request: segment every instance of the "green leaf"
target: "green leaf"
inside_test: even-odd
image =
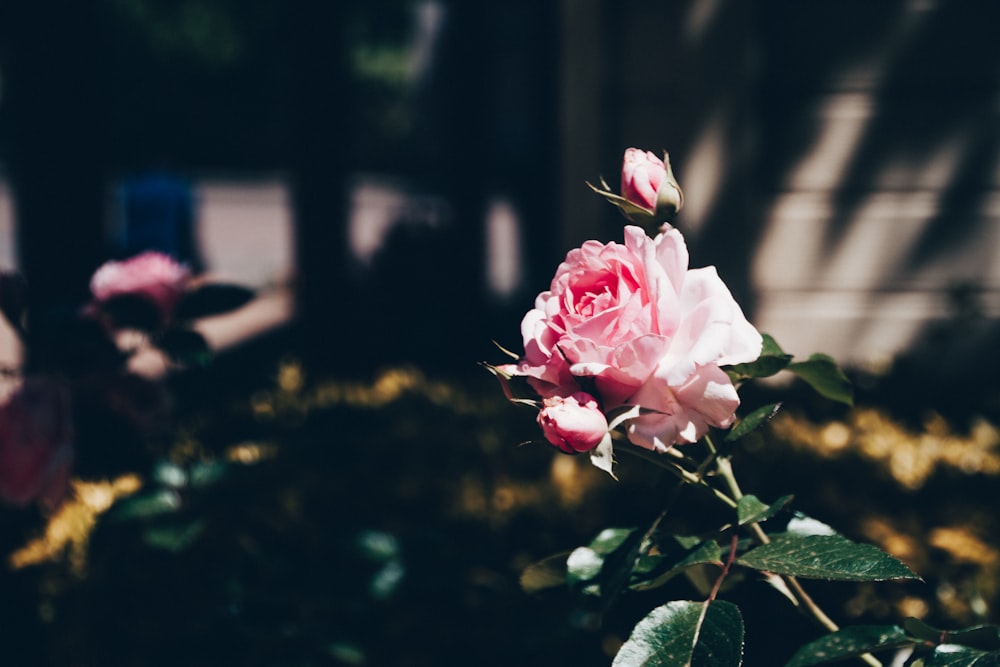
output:
[[[656,608],[636,625],[627,641],[621,647],[613,662],[614,667],[739,667],[742,663],[742,655],[744,628],[739,608],[729,602],[716,600],[708,602],[674,601]]]
[[[880,650],[903,647],[917,643],[899,626],[891,625],[889,626],[857,626],[845,628],[822,637],[800,648],[784,667],[807,667],[859,656]]]
[[[777,414],[781,406],[780,402],[763,406],[753,411],[740,420],[738,424],[730,430],[725,438],[725,442],[731,442],[739,439],[756,430],[771,420]]]
[[[715,542],[710,540],[702,542],[697,546],[678,553],[670,553],[663,555],[641,557],[633,573],[629,588],[636,591],[644,591],[659,587],[674,577],[696,566],[708,564],[715,564],[722,565],[721,556],[722,548]]]
[[[355,544],[360,553],[369,560],[380,562],[384,562],[396,559],[400,556],[400,547],[397,538],[391,533],[375,530],[362,530],[355,539]]]
[[[853,390],[850,383],[833,358],[826,355],[817,353],[810,356],[807,361],[791,363],[786,368],[800,377],[816,391],[823,396],[831,400],[843,403],[849,406],[853,406]]]
[[[205,520],[195,520],[183,524],[173,525],[154,526],[146,529],[143,534],[144,541],[152,547],[174,553],[178,553],[189,547],[203,533],[205,526]]]
[[[189,482],[192,487],[197,488],[207,488],[217,483],[225,478],[230,470],[230,466],[226,461],[212,460],[194,463],[189,470]]]
[[[606,556],[614,552],[618,549],[636,532],[636,528],[608,528],[601,531],[592,541],[588,546],[601,556]]]
[[[178,304],[174,314],[176,318],[190,320],[229,312],[241,307],[251,301],[255,296],[255,292],[251,289],[239,285],[223,283],[212,283],[203,285],[186,293]]]
[[[910,617],[904,620],[903,626],[909,633],[918,638],[936,643],[958,644],[985,650],[1000,650],[1000,627],[993,625],[978,625],[951,631],[940,629],[929,625],[918,619]]]
[[[589,595],[599,596],[608,600],[612,599],[627,582],[637,561],[639,547],[643,536],[641,532],[632,528],[610,528],[604,530],[587,546],[578,548],[571,552],[567,560],[567,582],[571,589]]]
[[[762,334],[763,340],[762,352],[756,361],[747,363],[731,365],[724,369],[734,382],[755,378],[773,376],[788,366],[792,359],[792,355],[785,353],[771,336],[767,334]]]
[[[761,356],[780,357],[791,357],[780,346],[773,337],[766,333],[762,333],[762,349]]]
[[[738,501],[737,508],[738,525],[746,525],[752,523],[760,523],[774,516],[784,508],[793,498],[790,494],[780,498],[771,505],[766,505],[753,495],[745,495]]]
[[[375,574],[372,578],[369,584],[369,592],[375,600],[387,600],[397,591],[403,580],[405,575],[405,567],[400,559],[392,559],[383,565]]]
[[[364,666],[368,661],[363,649],[355,644],[347,642],[333,642],[328,645],[326,649],[327,653],[339,663],[359,667]]]
[[[187,473],[182,467],[167,461],[161,461],[157,463],[152,472],[152,479],[162,485],[177,488],[183,488],[187,483]]]
[[[156,340],[157,346],[176,363],[189,366],[205,366],[211,358],[212,352],[205,338],[199,333],[191,329],[174,328],[164,331]]]
[[[112,507],[108,514],[108,519],[119,520],[146,519],[175,512],[180,509],[182,503],[179,494],[172,489],[159,489],[154,491],[139,493],[120,500]]]
[[[935,647],[931,655],[923,658],[922,667],[1000,667],[1000,651],[986,652],[954,644],[943,644]]]
[[[567,580],[567,562],[570,552],[561,552],[547,557],[529,565],[523,570],[520,579],[520,585],[525,592],[531,594],[566,584]]]
[[[566,560],[567,572],[567,582],[572,589],[591,595],[600,595],[600,585],[594,582],[600,573],[604,563],[604,559],[590,547],[585,546],[574,549]]]
[[[872,545],[855,543],[839,535],[795,535],[786,533],[775,538],[771,543],[760,546],[742,555],[737,561],[741,565],[762,571],[807,578],[846,581],[875,581],[919,578],[901,562]]]

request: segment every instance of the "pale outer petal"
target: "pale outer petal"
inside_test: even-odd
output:
[[[739,399],[734,386],[725,372],[715,366],[704,366],[697,369],[681,387],[670,387],[663,376],[656,376],[640,388],[629,402],[654,411],[630,421],[627,430],[630,439],[634,444],[657,451],[665,451],[671,444],[682,442],[693,443],[703,436],[710,426],[726,428],[733,422]]]

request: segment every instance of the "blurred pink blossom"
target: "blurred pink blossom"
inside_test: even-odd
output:
[[[96,303],[103,303],[118,297],[128,296],[144,298],[154,304],[161,315],[163,322],[169,320],[177,303],[184,292],[190,273],[186,266],[161,253],[150,251],[123,261],[108,261],[94,273],[89,286]]]

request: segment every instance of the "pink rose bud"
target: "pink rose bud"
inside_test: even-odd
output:
[[[666,178],[666,168],[664,162],[652,152],[634,148],[629,148],[625,151],[622,168],[621,191],[624,197],[630,201],[651,210],[655,210],[658,190]]]
[[[136,256],[124,261],[110,261],[101,266],[92,277],[90,286],[92,294],[96,302],[101,303],[120,297],[138,297],[146,299],[155,306],[164,320],[169,319],[177,302],[183,294],[189,274],[188,268],[164,254],[150,251]]]
[[[543,407],[538,416],[538,422],[547,440],[565,453],[574,453],[588,451],[596,447],[608,433],[608,423],[595,398],[584,392],[577,392],[568,397],[552,396],[543,400]]]
[[[652,152],[629,147],[625,152],[623,160],[621,186],[622,196],[628,201],[649,211],[659,219],[673,214],[681,208],[683,199],[679,186],[675,180],[667,155],[663,161]]]
[[[72,444],[73,434],[71,402],[68,388],[58,382],[46,379],[34,378],[27,380],[0,408],[0,499],[9,504],[24,506],[37,499],[51,507],[59,506],[67,491],[73,454]]]

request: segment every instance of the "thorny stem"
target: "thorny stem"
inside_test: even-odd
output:
[[[736,508],[736,501],[706,482],[700,475],[684,469],[677,465],[666,462],[660,454],[634,446],[619,447],[616,451],[624,451],[652,463],[676,476],[685,482],[702,487],[710,491],[721,501],[732,508]]]
[[[794,576],[782,575],[782,579],[793,593],[799,604],[821,625],[829,632],[836,632],[840,628],[813,600]],[[717,456],[717,451],[710,437],[706,435],[705,440],[714,457],[717,471],[726,483],[734,500],[738,502],[744,496],[737,481],[729,458]],[[762,544],[768,544],[771,540],[756,521],[747,525]],[[865,654],[858,657],[864,662],[872,667],[882,667],[882,663],[870,654]]]

